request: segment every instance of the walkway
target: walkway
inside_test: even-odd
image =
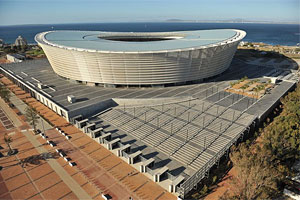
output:
[[[33,156],[41,155],[41,153],[54,154],[53,150],[46,145],[38,142],[32,132],[21,132],[20,129],[6,130],[0,123],[0,144],[3,148],[1,151],[1,155],[6,155],[7,148],[3,140],[3,135],[7,132],[14,141],[10,144],[13,148],[18,150],[18,154],[8,157],[0,157],[0,166],[4,168],[0,172],[0,199],[29,199],[33,198],[40,199],[91,199],[91,198],[58,162],[58,159],[48,159],[47,161],[41,160],[36,160],[36,164],[24,162],[26,163],[23,168],[20,163],[21,160],[27,159]],[[22,124],[21,127],[29,128],[29,125]],[[15,114],[11,111],[12,114]]]
[[[52,123],[55,127],[59,127],[72,138],[68,140],[52,128],[46,131],[48,138],[57,144],[58,148],[63,149],[72,160],[77,164],[76,168],[84,175],[85,179],[94,185],[100,193],[107,193],[116,199],[129,199],[129,197],[133,197],[133,199],[173,199],[177,198],[152,181],[122,160],[100,145],[92,139],[67,122],[66,120],[59,116],[35,99],[31,97],[7,79],[2,77],[2,80],[18,97],[28,104],[36,109],[39,113],[41,115]],[[19,101],[16,106],[21,106]],[[47,123],[44,123],[46,128]],[[41,137],[39,141],[43,140]]]
[[[79,199],[89,199],[91,198],[80,186],[64,169],[64,168],[60,166],[56,160],[50,159],[49,158],[48,163],[52,168],[59,176],[63,181],[74,193]],[[35,137],[32,134],[34,133],[25,132],[24,134],[27,138],[30,141],[40,154],[49,152],[46,149],[42,147],[41,143],[37,141]]]
[[[0,123],[0,146],[2,147],[0,159],[0,166],[4,168],[0,172],[0,199],[26,199],[30,198],[45,199],[93,199],[69,173],[71,166],[62,167],[62,158],[51,159],[47,159],[47,161],[41,160],[34,164],[27,163],[24,167],[21,168],[20,161],[37,155],[50,154],[54,155],[54,149],[43,142],[42,143],[38,141],[39,135],[35,135],[30,131],[20,131],[23,130],[28,130],[30,127],[22,119],[21,115],[17,116],[18,110],[9,108],[5,102],[0,99],[0,106],[14,122],[14,124],[19,124],[15,129],[6,130]],[[6,132],[13,140],[12,147],[18,150],[18,155],[7,157],[1,157],[6,154],[7,149],[2,138]],[[15,104],[17,108],[25,108],[24,103],[17,98],[13,94],[11,99],[13,104]],[[25,113],[24,109],[21,109],[21,113]]]
[[[2,115],[6,115],[4,116],[7,117],[10,122],[11,125],[14,125],[11,127],[8,128],[18,127],[23,124],[21,122],[18,118],[15,113],[10,112],[11,110],[9,106],[5,103],[3,99],[0,98],[1,111],[1,115],[0,117],[2,118]],[[7,126],[4,122],[4,126],[6,127]],[[3,121],[2,119],[0,120]]]

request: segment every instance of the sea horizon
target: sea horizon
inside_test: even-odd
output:
[[[204,22],[188,21],[190,22],[182,21],[164,21],[156,22],[150,21],[152,22],[108,22],[86,23],[69,23],[47,24],[5,25],[0,25],[0,39],[3,39],[4,43],[8,44],[12,44],[19,35],[25,38],[29,44],[36,44],[33,37],[38,33],[45,31],[58,30],[81,30],[123,32],[152,32],[175,31],[180,31],[212,29],[240,29],[246,31],[247,35],[243,41],[252,42],[260,42],[273,45],[296,46],[300,41],[299,24],[286,24],[243,22],[244,23],[236,22]]]
[[[58,25],[77,24],[104,24],[129,23],[235,23],[240,24],[238,23],[245,24],[276,24],[280,25],[283,24],[300,25],[300,22],[287,22],[267,21],[248,21],[222,20],[188,20],[172,19],[168,19],[166,20],[162,20],[142,21],[117,21],[97,22],[76,22],[56,23],[43,23],[35,24],[31,23],[23,24],[16,24],[0,25],[0,27],[19,26],[26,26],[51,25]]]

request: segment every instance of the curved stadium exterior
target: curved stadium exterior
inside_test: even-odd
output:
[[[106,87],[131,86],[138,87],[164,86],[196,82],[219,74],[225,71],[229,67],[240,40],[244,38],[246,34],[244,31],[231,29],[219,29],[217,30],[183,31],[177,32],[164,32],[146,33],[85,31],[54,31],[44,32],[36,35],[35,39],[44,51],[54,71],[60,76],[69,79],[89,84],[102,85]]]

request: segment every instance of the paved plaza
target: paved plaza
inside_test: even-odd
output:
[[[93,186],[86,182],[86,190],[82,189],[73,177],[72,174],[81,175],[73,169],[68,165],[67,166],[62,158],[54,156],[50,159],[43,160],[45,159],[36,160],[34,163],[24,162],[27,159],[34,156],[43,155],[55,155],[54,149],[47,145],[45,143],[32,133],[31,128],[24,120],[24,116],[15,114],[19,112],[17,109],[10,109],[0,98],[0,103],[1,109],[5,110],[10,117],[11,123],[16,126],[13,128],[8,128],[0,124],[0,142],[1,150],[0,165],[2,169],[0,172],[0,198],[3,199],[80,199],[84,198],[95,199],[99,199],[99,195],[94,197],[87,194],[94,189]],[[17,149],[18,153],[14,156],[6,157],[7,147],[3,140],[4,134],[8,134],[13,140],[11,144],[13,149]],[[24,164],[19,163],[23,160]]]
[[[101,199],[101,194],[108,194],[115,199],[129,199],[130,196],[136,199],[175,199],[175,197],[140,173],[135,169],[87,136],[58,115],[23,91],[6,78],[0,79],[17,95],[12,97],[13,102],[17,108],[23,109],[27,106],[21,100],[33,107],[45,118],[57,127],[59,127],[72,138],[66,141],[66,138],[60,134],[44,120],[44,127],[46,130],[47,139],[52,141],[56,144],[55,149],[60,149],[64,151],[70,159],[76,163],[76,167],[71,167],[63,158],[58,157],[56,162],[69,174],[73,181],[76,181],[78,186],[89,195],[89,199]],[[35,137],[38,143],[43,144],[48,151],[55,152],[53,147],[50,147],[43,138],[38,135],[31,137]],[[77,195],[69,193],[70,197],[66,199],[72,199],[73,195],[75,200]],[[20,132],[25,139],[26,132]],[[28,130],[28,124],[27,127],[22,127],[22,130]],[[52,177],[46,175],[45,181]],[[28,152],[26,155],[32,155],[32,152]],[[39,168],[39,170],[43,173],[43,168]],[[61,197],[56,196],[52,198],[57,199]],[[40,123],[38,128],[43,129]],[[78,199],[85,199],[79,196]],[[54,185],[59,183],[53,182]],[[65,183],[61,179],[60,182]],[[3,184],[7,184],[4,180]],[[1,172],[8,172],[4,170]]]

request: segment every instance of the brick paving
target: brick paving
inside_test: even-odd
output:
[[[176,197],[161,187],[116,156],[108,150],[83,133],[74,126],[69,124],[65,119],[58,115],[16,86],[11,81],[4,77],[0,80],[5,84],[21,99],[28,104],[36,109],[38,113],[51,122],[56,127],[60,128],[72,138],[69,140],[65,139],[61,134],[54,129],[51,129],[46,132],[48,137],[57,144],[57,148],[64,150],[71,159],[76,162],[76,169],[64,166],[66,170],[71,168],[68,172],[94,199],[100,198],[102,193],[108,193],[115,199],[129,199],[129,197],[133,197],[133,199],[176,199]],[[57,159],[63,166],[64,161]],[[43,142],[43,138],[39,138],[39,142]],[[95,188],[91,189],[90,184]]]
[[[14,126],[10,119],[6,116],[5,112],[1,109],[0,110],[0,120],[2,124],[7,130],[10,129],[14,128]]]
[[[14,108],[12,113],[23,123],[19,126],[8,130],[0,123],[0,165],[2,169],[0,171],[0,199],[79,199],[62,180],[48,163],[48,161],[42,160],[38,163],[21,166],[19,160],[35,155],[39,155],[39,153],[24,134],[34,134],[31,132],[21,132],[21,130],[28,129],[31,127],[24,121],[25,117],[20,114],[18,110]],[[4,135],[7,134],[12,137],[13,141],[11,144],[12,148],[19,150],[16,155],[8,157],[6,155],[7,151],[7,147],[4,141]],[[55,159],[64,169],[70,176],[76,175],[78,177],[80,176],[80,172],[66,164],[66,162],[60,157]],[[85,181],[83,189],[88,193],[97,192],[97,189],[91,184]],[[41,146],[54,154],[55,150],[43,141]],[[98,191],[98,195],[95,195],[89,199],[102,199]],[[40,136],[33,136],[35,137],[40,140]],[[79,180],[73,178],[76,182]],[[82,187],[82,183],[78,183]]]
[[[29,164],[23,167],[19,163],[20,160],[28,157],[34,155],[38,155],[37,150],[33,146],[27,139],[26,136],[17,129],[12,132],[8,132],[0,123],[0,144],[3,148],[0,152],[5,156],[7,151],[6,145],[3,140],[3,135],[6,133],[14,133],[9,135],[13,138],[12,147],[19,150],[18,154],[8,157],[4,156],[0,158],[0,166],[4,168],[0,172],[0,199],[34,199],[32,198],[41,199],[52,199],[61,198],[65,196],[65,194],[72,194],[71,190],[66,186],[54,171],[45,160],[41,160],[39,164]],[[56,188],[59,183],[60,188],[64,188],[64,193],[58,193]]]

